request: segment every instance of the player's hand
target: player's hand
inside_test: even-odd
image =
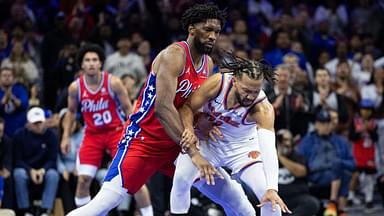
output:
[[[217,142],[217,138],[223,139],[224,138],[219,128],[219,126],[215,125],[213,121],[209,119],[209,115],[208,117],[206,113],[200,113],[196,115],[196,123],[195,125],[197,129],[201,132],[203,136],[209,139],[211,139],[215,142]]]
[[[280,207],[283,213],[287,213],[291,214],[293,212],[291,212],[275,190],[269,189],[265,194],[260,201],[260,204],[256,206],[260,207],[264,206],[266,203],[271,202],[272,204],[272,211],[276,211],[276,205],[277,203]]]
[[[60,145],[62,153],[64,154],[68,154],[70,151],[71,146],[70,143],[70,138],[68,137],[63,136],[61,141],[61,145]]]
[[[193,130],[187,129],[185,129],[182,135],[182,140],[180,141],[180,145],[184,152],[187,152],[192,145],[195,145],[198,150],[199,148],[199,140],[195,134]]]
[[[215,185],[215,179],[214,181],[215,176],[218,176],[223,179],[224,178],[221,174],[214,166],[201,156],[199,152],[195,152],[191,157],[191,159],[193,163],[198,169],[200,173],[200,180],[204,179],[205,178],[208,185]]]
[[[208,134],[209,139],[210,139],[215,142],[217,142],[217,138],[221,139],[221,141],[224,137],[218,126],[212,126],[212,127]]]

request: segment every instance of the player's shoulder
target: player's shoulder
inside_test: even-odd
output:
[[[181,46],[176,43],[173,43],[171,44],[164,49],[161,53],[163,56],[183,55],[185,54],[185,49]]]
[[[269,114],[274,114],[274,110],[273,106],[269,101],[267,98],[262,98],[260,102],[255,104],[254,108],[256,109],[253,109],[257,112],[259,112]]]
[[[77,94],[79,88],[79,84],[78,80],[79,78],[75,80],[71,82],[71,83],[68,87],[68,92],[70,95]]]
[[[156,71],[159,69],[159,65],[164,64],[168,66],[167,70],[168,72],[170,68],[178,73],[184,67],[185,61],[185,53],[184,48],[174,43],[170,45],[161,51],[155,59],[154,62],[153,66],[153,70]]]
[[[217,73],[216,73],[208,77],[207,81],[214,82],[221,82],[224,78],[225,74],[219,72]]]
[[[209,79],[207,79],[202,85],[203,86],[196,91],[199,91],[206,92],[204,93],[206,97],[211,98],[215,97],[219,92],[222,86],[223,74],[221,73],[216,73],[207,78]]]
[[[122,82],[120,78],[112,74],[108,74],[110,83],[112,85],[117,83],[121,83]]]
[[[115,92],[115,93],[120,91],[123,87],[123,83],[121,79],[114,75],[110,74],[109,75],[109,82],[110,82],[109,84],[111,88],[112,91]]]
[[[274,110],[273,105],[269,102],[268,98],[265,93],[264,90],[261,89],[257,98],[251,110],[252,113],[257,112],[265,113],[269,113],[274,114]]]

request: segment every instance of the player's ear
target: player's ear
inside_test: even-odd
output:
[[[191,25],[188,26],[188,30],[189,34],[194,35],[196,30],[195,26],[191,24]]]

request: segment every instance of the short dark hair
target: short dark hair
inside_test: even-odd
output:
[[[224,55],[222,55],[221,60],[219,67],[229,70],[225,72],[231,73],[237,77],[241,77],[244,72],[252,79],[257,79],[255,80],[264,79],[270,82],[274,82],[276,78],[275,70],[267,61],[263,60],[251,60],[245,59],[235,55],[231,52],[223,50]]]
[[[326,71],[326,72],[330,77],[331,75],[331,74],[329,70],[327,68],[323,67],[321,67],[317,68],[314,72],[315,77],[316,76],[318,72],[318,71],[323,70],[321,71]]]
[[[1,67],[0,70],[0,74],[4,71],[11,71],[12,73],[13,74],[14,74],[14,70],[13,67],[5,66],[3,67]]]
[[[103,48],[102,49],[99,45],[92,43],[88,43],[80,47],[80,48],[77,54],[76,59],[78,67],[81,68],[81,65],[84,57],[87,52],[94,52],[98,54],[99,59],[102,63],[103,65],[105,58],[105,54]]]
[[[217,5],[210,3],[206,4],[196,4],[186,10],[183,14],[181,20],[182,27],[185,31],[189,31],[188,30],[189,25],[197,23],[206,21],[208,19],[217,19],[219,20],[221,24],[221,29],[224,26],[226,17],[226,11],[224,10],[220,10]]]

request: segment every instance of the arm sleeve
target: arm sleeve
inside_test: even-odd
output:
[[[260,127],[257,131],[258,133],[258,137],[260,145],[261,156],[263,163],[263,167],[266,178],[267,186],[266,190],[271,189],[278,191],[278,161],[276,148],[275,143],[275,134],[273,131],[261,128]]]

